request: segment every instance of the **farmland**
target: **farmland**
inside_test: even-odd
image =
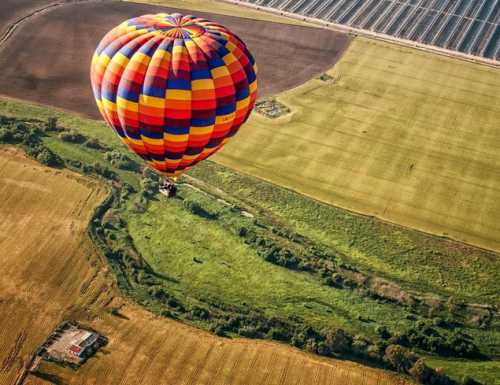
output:
[[[497,70],[363,38],[356,38],[335,68],[328,72],[336,80],[327,82],[316,79],[279,96],[278,100],[292,109],[292,113],[275,120],[254,115],[235,143],[229,143],[227,149],[214,157],[217,162],[290,188],[320,200],[416,229],[453,238],[493,250],[500,250],[499,228],[500,204],[498,199],[500,163],[499,99],[500,82]]]
[[[0,93],[7,96],[47,104],[81,113],[94,118],[99,118],[89,83],[90,60],[98,43],[105,33],[123,20],[146,13],[183,11],[175,8],[125,2],[77,2],[57,7],[26,22],[0,46]],[[258,95],[267,96],[294,87],[334,65],[349,44],[349,39],[345,34],[318,28],[265,21],[206,12],[197,12],[198,16],[207,18],[224,24],[244,39],[258,61],[261,84]],[[293,62],[288,59],[294,57]]]
[[[103,198],[105,191],[95,182],[83,179],[75,174],[47,169],[28,159],[16,149],[0,147],[0,214],[2,218],[0,225],[1,258],[0,299],[0,361],[2,365],[0,384],[12,384],[22,364],[53,328],[59,323],[61,318],[72,316],[83,305],[89,309],[99,303],[100,293],[105,288],[101,273],[87,259],[95,260],[93,245],[83,236],[93,207]],[[65,199],[60,199],[60,194],[64,194]]]
[[[248,42],[260,65],[265,103],[281,102],[283,115],[273,120],[255,112],[245,128],[219,155],[193,169],[179,182],[177,199],[167,199],[158,192],[158,177],[144,169],[103,123],[66,112],[6,99],[0,100],[0,141],[20,147],[0,147],[0,214],[7,219],[0,226],[0,249],[8,253],[0,270],[0,313],[11,315],[0,319],[0,384],[10,384],[35,348],[62,319],[73,319],[108,336],[110,345],[76,372],[47,362],[23,384],[158,384],[159,377],[167,383],[198,384],[378,384],[405,383],[385,371],[334,359],[341,358],[418,377],[417,368],[429,372],[424,384],[454,384],[467,374],[489,385],[498,385],[500,268],[498,235],[499,145],[498,75],[493,69],[388,44],[314,28],[244,8],[213,2],[209,17],[229,25]],[[68,109],[93,117],[97,116],[87,83],[88,57],[102,33],[121,19],[159,9],[151,5],[116,2],[65,4],[33,17],[3,42],[0,52],[0,84],[8,95]],[[143,1],[200,10],[200,1]],[[390,357],[399,348],[406,362],[403,368]],[[56,168],[46,168],[25,157],[19,148],[40,162]],[[57,127],[49,129],[48,117],[58,117]],[[424,365],[444,368],[444,376]],[[67,36],[63,43],[53,36]]]
[[[211,330],[227,322],[227,317],[242,317],[248,311],[261,317],[286,320],[312,326],[319,330],[340,327],[353,334],[358,333],[379,342],[376,330],[381,323],[394,332],[403,332],[414,324],[415,309],[420,320],[428,320],[425,308],[420,310],[373,299],[347,287],[339,290],[326,286],[322,277],[313,272],[281,267],[262,258],[258,248],[250,247],[230,228],[242,225],[251,230],[257,227],[226,212],[223,206],[200,192],[181,186],[181,196],[184,200],[198,202],[208,214],[191,213],[181,201],[166,201],[161,198],[153,200],[145,214],[139,215],[129,206],[121,215],[138,250],[162,278],[158,283],[187,310],[180,312],[178,307],[167,311],[148,292],[148,286],[122,288],[131,297],[154,313],[172,316]],[[298,231],[317,245],[325,245],[347,263],[355,263],[359,270],[384,277],[402,286],[394,288],[396,295],[403,290],[424,293],[438,293],[446,298],[452,293],[460,301],[475,301],[478,296],[488,303],[497,303],[498,265],[494,254],[390,225],[316,202],[292,192],[221,167],[209,162],[193,171],[192,176],[218,191],[225,190],[229,198],[259,214],[259,223],[278,222],[280,231]],[[2,101],[0,105],[0,113],[25,119],[45,119],[50,116],[58,116],[60,126],[106,141],[114,150],[124,151],[114,134],[100,123],[65,113],[12,101]],[[101,152],[63,141],[56,134],[43,137],[44,143],[65,159],[68,164],[97,162],[108,163]],[[459,330],[471,334],[483,353],[495,355],[498,338],[494,324],[484,330],[467,326]],[[212,311],[212,320],[192,319],[190,309],[201,307]],[[138,175],[113,168],[127,182],[139,189]],[[467,322],[474,313],[467,313],[459,316]],[[387,320],[386,313],[399,315]],[[436,269],[425,269],[424,264],[433,265]],[[120,232],[111,239],[122,239]],[[494,371],[496,363],[492,361],[490,370]],[[472,361],[471,374],[476,375]],[[167,241],[163,234],[171,234]],[[477,261],[471,266],[467,260]],[[214,215],[221,219],[209,219]],[[415,258],[422,262],[414,263]]]
[[[344,25],[361,30],[373,32],[383,35],[439,47],[472,55],[496,60],[500,60],[500,9],[496,0],[462,0],[458,1],[446,0],[396,1],[360,0],[354,1],[338,0],[244,0],[242,1],[258,6],[270,7],[280,11],[292,13],[327,22]]]
[[[269,21],[278,23],[299,25],[310,26],[314,27],[316,25],[306,22],[256,10],[249,8],[244,8],[240,6],[219,0],[138,0],[134,1],[128,0],[124,0],[133,3],[141,3],[160,6],[166,6],[171,7],[191,13],[204,12],[208,9],[213,13],[222,15],[235,16],[242,18],[246,18],[254,20]]]
[[[8,31],[9,26],[19,21],[28,15],[31,15],[35,13],[39,10],[51,5],[55,2],[51,0],[39,0],[35,2],[31,0],[4,0],[0,5],[0,25],[2,26],[0,29],[0,39],[2,39]]]
[[[333,384],[342,379],[353,384],[401,383],[383,372],[340,361],[322,360],[281,345],[254,341],[222,339],[167,319],[154,316],[122,298],[115,287],[115,281],[84,233],[93,207],[103,198],[105,191],[101,184],[70,172],[46,168],[28,159],[18,150],[8,147],[0,148],[0,212],[3,219],[0,229],[2,252],[0,309],[2,315],[9,314],[0,318],[0,361],[2,365],[0,384],[12,384],[22,364],[53,328],[64,318],[72,318],[88,324],[106,334],[110,340],[105,352],[90,361],[77,372],[47,363],[42,364],[39,374],[29,376],[24,384],[62,383],[66,384],[123,383],[158,384],[158,378],[168,381],[178,381],[182,377],[182,383],[210,384],[228,381],[232,384],[264,383],[269,384],[309,383],[316,384]],[[110,307],[120,305],[120,317],[110,315]],[[19,238],[12,234],[23,234],[23,243],[19,244]],[[59,199],[62,193],[66,199]]]

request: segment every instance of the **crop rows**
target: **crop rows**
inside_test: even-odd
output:
[[[500,0],[244,0],[255,5],[269,7],[279,10],[356,28],[429,45],[496,60],[500,60]]]

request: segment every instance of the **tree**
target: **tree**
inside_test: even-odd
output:
[[[363,357],[367,355],[368,354],[367,350],[369,346],[369,342],[367,339],[360,335],[356,335],[353,340],[351,348],[352,348],[353,353],[357,355],[358,356]]]
[[[388,345],[385,351],[384,359],[391,367],[399,372],[406,373],[413,367],[418,358],[415,354],[408,349],[403,347],[399,345]]]
[[[57,155],[49,149],[45,147],[42,147],[37,151],[36,158],[40,163],[52,167],[59,167],[63,165],[63,160]]]
[[[432,378],[433,378],[435,374],[433,369],[429,368],[425,363],[424,359],[420,358],[415,363],[411,368],[409,371],[409,375],[410,374],[421,383],[425,384],[429,383]]]
[[[119,152],[120,151],[112,150],[114,151],[109,151],[105,153],[105,159],[109,162],[114,166],[123,170],[138,171],[139,169],[139,165],[129,157]],[[150,179],[152,178],[147,178]]]
[[[392,336],[390,332],[386,326],[382,325],[378,326],[377,326],[375,330],[376,332],[380,337],[384,339],[388,339]]]
[[[349,352],[351,350],[352,340],[353,342],[352,336],[342,329],[338,328],[331,331],[328,331],[325,335],[325,341],[327,346],[331,352],[340,354]]]
[[[46,128],[47,131],[56,131],[57,129],[57,117],[49,117],[47,121]]]

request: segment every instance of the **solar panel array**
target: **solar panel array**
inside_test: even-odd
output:
[[[500,0],[242,0],[256,5],[269,7],[279,10],[378,33],[389,35],[394,37],[413,41],[490,59],[500,60]]]

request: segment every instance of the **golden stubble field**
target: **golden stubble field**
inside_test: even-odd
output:
[[[254,114],[235,139],[213,158],[223,164],[293,189],[328,203],[423,231],[445,236],[500,252],[500,70],[379,41],[359,37],[354,39],[342,58],[329,73],[335,79],[327,82],[315,79],[280,95],[278,99],[291,108],[293,113],[273,120]]]
[[[223,339],[168,319],[156,317],[121,297],[111,274],[86,235],[86,227],[93,208],[105,195],[105,189],[97,183],[64,170],[56,170],[43,167],[28,159],[19,150],[0,146],[0,276],[0,385],[12,385],[24,364],[36,348],[59,322],[68,318],[79,320],[105,334],[110,342],[96,357],[91,359],[77,371],[46,363],[41,366],[43,379],[30,374],[23,384],[36,385],[46,384],[103,385],[134,384],[149,385],[209,385],[259,385],[287,384],[302,385],[328,384],[343,385],[391,385],[407,383],[382,371],[364,367],[350,362],[322,359],[279,344],[241,339]],[[122,304],[121,317],[112,316],[108,308]]]

